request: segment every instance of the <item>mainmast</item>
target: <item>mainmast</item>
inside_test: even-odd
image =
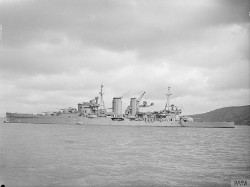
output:
[[[103,86],[101,83],[101,91],[99,92],[100,96],[100,110],[105,110],[105,106],[103,98],[104,93],[103,92]]]
[[[168,91],[166,95],[167,97],[167,102],[165,106],[165,112],[167,107],[169,112],[170,108],[170,97],[172,94],[170,91],[170,84],[168,87]]]

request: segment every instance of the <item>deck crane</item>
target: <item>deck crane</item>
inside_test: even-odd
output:
[[[137,106],[139,104],[142,98],[145,94],[147,92],[144,91],[142,95],[137,99]]]
[[[154,105],[154,103],[152,103],[148,105],[147,102],[148,101],[143,101],[143,104],[138,106],[141,107],[149,107]]]
[[[136,99],[136,113],[140,112],[139,111],[139,104],[142,98],[145,94],[147,92],[144,91],[140,97]]]
[[[149,107],[154,105],[154,103],[152,103],[148,105],[147,104],[146,100],[145,102],[144,100],[142,105],[139,105],[140,102],[142,98],[145,94],[147,92],[143,92],[143,93],[137,100],[137,107],[139,110],[139,107]]]

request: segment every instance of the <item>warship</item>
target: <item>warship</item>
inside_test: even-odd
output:
[[[30,114],[14,113],[6,112],[6,123],[21,123],[44,124],[67,124],[90,125],[111,125],[142,126],[170,127],[185,127],[208,128],[234,128],[234,122],[195,122],[194,119],[185,115],[181,115],[182,111],[178,107],[173,104],[170,104],[170,96],[171,98],[170,86],[168,87],[166,103],[164,108],[160,111],[148,112],[143,112],[139,109],[153,106],[155,104],[153,103],[148,104],[147,101],[143,101],[140,105],[142,99],[146,92],[143,92],[141,96],[137,98],[130,98],[130,105],[126,108],[123,114],[122,107],[122,97],[114,97],[112,101],[112,108],[106,109],[103,98],[103,85],[102,85],[99,93],[100,97],[96,97],[88,102],[83,102],[78,104],[78,108],[65,108],[55,112],[46,112],[42,114]]]

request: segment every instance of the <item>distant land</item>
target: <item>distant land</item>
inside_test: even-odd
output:
[[[245,105],[247,106],[236,106],[226,107],[214,110],[206,113],[190,115],[190,117],[194,118],[195,121],[204,121],[213,122],[217,121],[221,122],[226,121],[234,121],[235,123],[235,125],[250,125],[250,105]]]

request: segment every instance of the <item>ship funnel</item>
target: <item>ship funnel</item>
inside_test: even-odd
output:
[[[137,111],[137,99],[135,98],[131,98],[130,102],[131,112],[131,116],[135,116]]]
[[[112,107],[114,115],[114,117],[122,117],[122,101],[120,97],[115,97],[114,99],[113,97]]]

